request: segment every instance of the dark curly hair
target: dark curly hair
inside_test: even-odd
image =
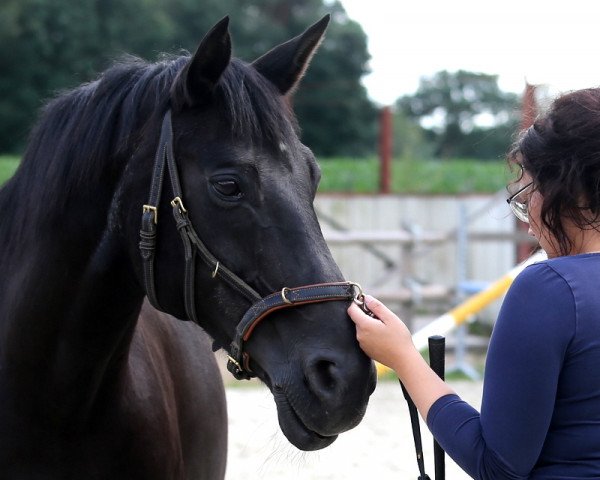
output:
[[[529,173],[534,182],[534,187],[542,194],[541,219],[543,224],[556,240],[561,254],[569,254],[573,246],[572,241],[566,234],[564,220],[568,219],[581,229],[599,229],[598,221],[600,217],[600,88],[591,88],[571,92],[558,97],[546,114],[536,119],[532,127],[522,132],[509,154],[508,162],[519,163]]]

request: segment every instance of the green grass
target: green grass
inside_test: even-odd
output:
[[[504,161],[481,161],[465,159],[443,160],[394,160],[392,167],[392,193],[434,194],[493,193],[503,188],[507,182],[506,166]],[[322,178],[319,193],[339,192],[358,193],[376,193],[379,188],[379,162],[375,157],[364,159],[337,158],[321,159]],[[19,156],[0,156],[0,186],[15,172],[19,161]]]
[[[0,185],[4,184],[12,175],[16,169],[20,160],[18,156],[0,155]]]
[[[392,193],[434,194],[487,193],[493,193],[505,187],[507,180],[507,168],[504,161],[481,161],[466,159],[455,159],[451,160],[395,160],[392,165]],[[376,193],[379,187],[379,162],[376,158],[360,159],[336,158],[320,160],[322,178],[319,192],[335,192]]]

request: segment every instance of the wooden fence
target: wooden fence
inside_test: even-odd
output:
[[[516,228],[516,223],[503,198],[503,194],[493,195],[446,196],[360,195],[324,194],[318,196],[315,203],[325,237],[346,278],[360,283],[366,290],[385,301],[394,302],[405,311],[439,306],[438,310],[443,310],[456,301],[458,285],[465,281],[492,282],[516,265],[516,245],[531,241],[523,231]],[[490,307],[490,316],[495,316],[498,304]]]

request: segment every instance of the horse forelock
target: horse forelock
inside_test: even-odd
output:
[[[277,148],[283,143],[296,136],[298,128],[296,121],[289,105],[279,93],[275,86],[251,66],[240,60],[234,58],[224,72],[216,88],[215,94],[217,101],[221,102],[233,134],[241,138],[251,139],[256,142],[269,144]]]

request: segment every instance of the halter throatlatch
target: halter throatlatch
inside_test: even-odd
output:
[[[168,109],[163,118],[160,139],[155,158],[149,198],[147,204],[143,205],[139,247],[142,259],[145,289],[150,303],[159,310],[163,310],[159,304],[156,290],[154,264],[159,207],[166,165],[169,175],[173,196],[171,203],[173,216],[183,244],[185,261],[184,292],[185,309],[189,319],[198,323],[195,299],[195,272],[197,255],[206,265],[213,279],[219,278],[248,300],[251,305],[236,328],[235,335],[229,349],[228,369],[236,379],[248,379],[254,376],[249,366],[249,357],[243,348],[255,327],[269,314],[277,310],[311,303],[340,300],[356,300],[362,297],[362,291],[357,284],[350,282],[340,282],[326,283],[290,288],[285,287],[280,291],[263,298],[251,287],[214,257],[201,240],[192,225],[185,207],[173,151],[171,113]]]

